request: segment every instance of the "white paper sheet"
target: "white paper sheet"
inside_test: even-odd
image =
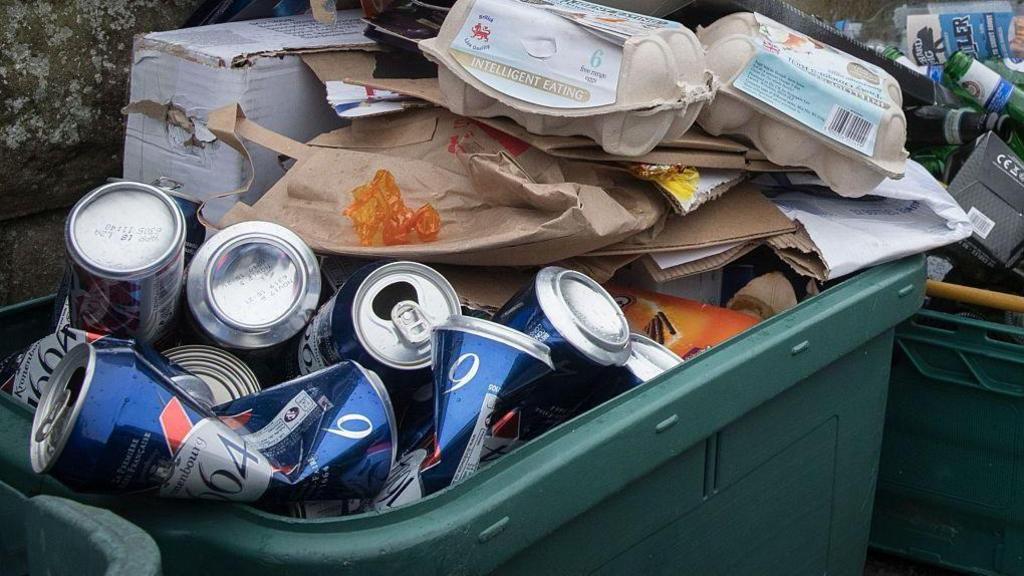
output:
[[[882,198],[851,199],[838,196],[823,196],[795,191],[782,193],[771,199],[787,216],[803,225],[819,250],[827,266],[829,279],[845,275],[870,266],[953,243],[970,236],[972,229],[967,215],[939,182],[917,163],[908,160],[906,174],[901,180],[886,179],[871,194]]]
[[[662,270],[710,257],[727,251],[738,246],[744,242],[740,241],[708,247],[667,252],[652,252],[650,255]]]

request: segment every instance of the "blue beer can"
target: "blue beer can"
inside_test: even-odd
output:
[[[582,273],[558,267],[550,266],[539,271],[534,281],[505,304],[494,316],[495,321],[520,331],[548,345],[557,371],[550,376],[517,406],[502,402],[501,410],[520,408],[520,430],[526,440],[532,438],[570,418],[595,390],[595,384],[600,382],[600,376],[608,366],[624,366],[630,355],[629,327],[624,315],[612,296],[595,281]]]
[[[396,477],[389,478],[388,487],[378,498],[378,506],[389,507],[409,502],[442,489],[473,474],[480,465],[483,448],[495,408],[501,400],[513,402],[529,393],[537,381],[554,370],[549,349],[546,345],[522,333],[490,321],[460,315],[433,329],[433,350],[435,411],[434,420],[435,430],[433,446],[411,451],[396,468]]]
[[[269,459],[274,464],[274,476],[261,501],[282,501],[371,499],[380,492],[396,458],[397,425],[389,397],[379,376],[354,362],[343,362],[254,394],[214,407],[214,412],[250,446]]]
[[[219,423],[206,408],[181,391],[164,370],[140,353],[126,340],[105,339],[94,343],[82,343],[69,349],[51,375],[48,389],[43,395],[33,421],[30,452],[32,467],[38,473],[48,473],[76,491],[125,493],[158,490],[174,477],[179,455],[188,455],[201,438],[191,430],[209,422],[215,429]],[[258,464],[270,469],[264,458],[256,455],[241,480],[252,480]],[[193,471],[197,460],[186,457]],[[243,455],[251,452],[241,445]]]
[[[184,391],[191,386],[202,387],[202,380],[177,368],[152,351],[135,346],[129,341],[109,338],[72,347],[54,370],[33,421],[30,458],[36,473],[48,473],[76,491],[116,493],[147,492],[169,497],[243,501],[300,499],[306,494],[324,495],[324,499],[349,497],[349,493],[367,497],[382,487],[394,456],[390,441],[394,423],[380,383],[351,363],[337,366],[319,376],[325,382],[297,381],[283,388],[293,395],[249,396],[249,408],[231,402],[214,410]],[[378,399],[376,413],[359,404],[367,387]],[[287,449],[296,442],[305,442],[309,452],[300,461]],[[380,460],[387,460],[387,468],[375,473],[365,473]],[[367,485],[366,479],[378,475],[377,485]],[[303,400],[312,398],[314,406]]]
[[[459,299],[449,282],[432,268],[415,262],[399,261],[395,262],[376,262],[363,266],[349,276],[335,296],[321,307],[303,334],[297,350],[299,373],[305,374],[345,360],[357,361],[380,375],[396,403],[402,406],[420,385],[430,381],[431,351],[431,328],[460,313]]]
[[[630,356],[624,366],[615,366],[607,368],[597,389],[580,408],[580,412],[588,410],[657,377],[683,363],[683,359],[669,349],[644,335],[635,332],[630,334]]]

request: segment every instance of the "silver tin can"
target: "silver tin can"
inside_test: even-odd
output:
[[[89,332],[133,338],[141,342],[154,343],[168,335],[174,326],[183,282],[185,227],[182,211],[173,199],[156,187],[135,182],[117,182],[102,186],[85,195],[72,209],[66,222],[65,239],[71,272],[70,317],[72,326]]]
[[[253,221],[233,225],[218,232],[198,250],[190,266],[187,281],[187,301],[196,327],[206,336],[221,346],[244,350],[267,348],[284,342],[302,330],[314,313],[319,297],[321,282],[317,261],[312,251],[297,235],[282,226],[267,222]]]
[[[260,392],[260,385],[253,371],[243,362],[235,356],[216,347],[201,345],[187,345],[169,349],[163,353],[167,359],[181,368],[203,380],[211,390],[213,406],[249,395]]]
[[[625,365],[626,369],[641,382],[646,382],[681,364],[683,359],[666,347],[643,335],[633,332],[630,336],[630,345],[631,349],[630,356]]]

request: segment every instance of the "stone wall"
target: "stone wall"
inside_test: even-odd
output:
[[[176,28],[201,0],[86,0],[68,1],[4,0],[0,2],[0,158],[0,306],[50,292],[61,273],[63,251],[62,226],[67,206],[107,177],[120,175],[124,120],[120,111],[125,103],[133,35],[140,32]]]

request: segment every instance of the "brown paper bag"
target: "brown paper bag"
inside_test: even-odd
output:
[[[296,231],[316,252],[367,257],[407,258],[427,262],[500,266],[540,265],[584,254],[660,225],[667,211],[654,188],[615,167],[557,159],[504,134],[439,109],[414,111],[398,115],[367,119],[307,146],[248,122],[237,104],[211,112],[208,127],[222,140],[248,158],[242,138],[298,160],[288,173],[253,206],[237,203],[219,223],[224,226],[247,220],[268,220]],[[352,200],[351,190],[370,181],[379,168],[393,173],[407,205],[414,209],[428,202],[441,214],[442,228],[437,241],[395,246],[361,246],[350,220],[342,213]]]

